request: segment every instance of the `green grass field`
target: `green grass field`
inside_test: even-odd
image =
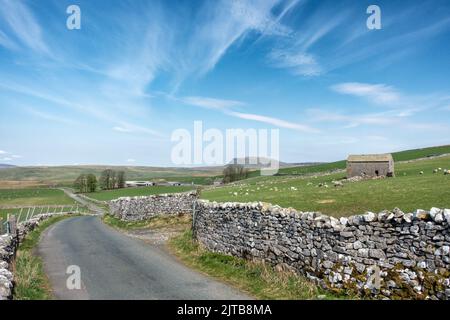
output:
[[[45,188],[29,188],[25,189],[0,189],[0,206],[15,206],[48,205],[67,205],[75,203],[72,199],[65,195],[62,190]]]
[[[398,207],[405,211],[414,210],[420,208],[429,210],[432,206],[450,208],[450,176],[442,173],[433,174],[434,168],[450,169],[450,156],[429,159],[408,163],[396,163],[396,177],[379,180],[370,180],[345,184],[343,188],[333,188],[332,180],[343,178],[346,174],[338,173],[317,177],[291,177],[281,176],[252,178],[236,184],[203,191],[202,198],[210,200],[241,202],[262,201],[286,207],[292,207],[302,211],[318,211],[335,216],[344,216],[363,213],[367,211],[378,212],[385,209],[391,209]],[[330,188],[316,186],[322,182],[327,182]],[[422,176],[419,171],[425,171]]]
[[[174,193],[188,191],[194,188],[190,186],[150,186],[148,187],[128,188],[112,190],[104,190],[93,193],[85,194],[89,197],[98,200],[103,201],[107,201],[119,198],[120,197],[145,196],[156,194],[170,193]]]

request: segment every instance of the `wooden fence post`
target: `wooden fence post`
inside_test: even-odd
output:
[[[196,225],[195,227],[196,221],[196,201],[194,201],[193,204],[192,221],[192,228],[193,238],[196,239]]]
[[[10,215],[8,219],[9,233],[16,237],[17,234],[17,225],[16,216],[14,215]]]

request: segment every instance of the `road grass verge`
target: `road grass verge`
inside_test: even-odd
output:
[[[75,217],[77,215],[68,215],[49,218],[50,219],[44,221],[35,229],[28,234],[19,246],[16,256],[14,269],[15,281],[15,286],[13,295],[13,299],[18,300],[49,300],[53,298],[49,281],[44,271],[42,258],[34,254],[34,251],[40,239],[41,234],[50,226],[60,221],[71,217]]]
[[[146,220],[136,221],[124,221],[117,218],[111,215],[104,215],[101,220],[106,224],[112,227],[123,230],[149,229],[154,229],[183,225],[189,226],[192,221],[191,215],[183,215],[161,216],[157,216]]]
[[[333,299],[346,298],[334,295],[321,289],[315,284],[301,276],[295,275],[288,272],[280,272],[271,267],[266,264],[248,261],[243,259],[209,251],[204,249],[193,239],[191,230],[186,230],[185,232],[169,240],[168,247],[170,251],[188,266],[202,272],[231,285],[241,290],[258,299],[306,300],[317,299]]]

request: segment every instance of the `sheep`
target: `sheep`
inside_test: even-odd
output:
[[[338,181],[332,181],[332,182],[334,185],[334,187],[343,187],[344,186],[342,182]]]

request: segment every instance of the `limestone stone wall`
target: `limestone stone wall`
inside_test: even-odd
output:
[[[123,220],[132,221],[144,220],[154,216],[163,215],[188,214],[192,213],[193,202],[197,200],[198,196],[196,191],[180,193],[165,194],[137,197],[123,197],[109,202],[110,212],[112,215]]]
[[[200,243],[210,250],[249,259],[261,260],[282,268],[304,275],[330,289],[377,298],[432,299],[450,299],[450,294],[450,210],[433,208],[429,211],[417,210],[413,213],[405,213],[398,209],[337,219],[315,212],[302,212],[262,203],[216,203],[198,199],[194,216],[194,235]]]
[[[66,215],[59,213],[53,213],[49,214],[40,214],[35,216],[31,219],[18,224],[16,231],[12,234],[8,234],[0,235],[0,300],[11,299],[14,285],[14,277],[12,271],[12,266],[17,248],[19,244],[29,232],[35,229],[39,224],[42,221],[55,216]]]

